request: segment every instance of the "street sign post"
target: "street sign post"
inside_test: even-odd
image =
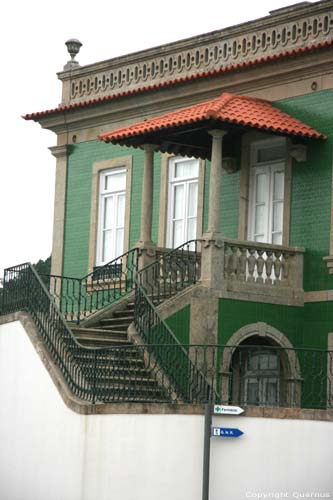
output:
[[[240,429],[234,428],[214,427],[212,427],[211,435],[214,437],[233,438],[235,438],[239,437],[244,434]]]
[[[237,406],[221,405],[214,405],[214,409],[213,410],[215,415],[224,415],[222,414],[231,415],[239,415],[243,413],[244,411],[245,410]]]

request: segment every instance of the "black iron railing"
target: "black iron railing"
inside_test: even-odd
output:
[[[28,264],[6,269],[2,296],[1,313],[5,314],[22,310],[29,312],[50,355],[61,371],[72,393],[79,398],[92,403],[125,402],[175,402],[202,403],[209,402],[255,406],[315,408],[320,409],[333,408],[333,351],[305,348],[285,348],[268,345],[213,346],[193,345],[180,345],[170,329],[159,318],[150,300],[139,286],[136,291],[136,298],[140,313],[136,319],[136,325],[147,345],[132,345],[102,349],[84,347],[77,343],[55,302],[33,267]]]
[[[190,359],[186,350],[166,323],[161,318],[156,308],[162,302],[191,285],[196,283],[200,277],[201,256],[198,251],[198,240],[192,240],[168,252],[157,251],[156,260],[142,269],[138,271],[136,279],[134,317],[135,326],[144,343],[148,344],[151,353],[168,376],[177,394],[181,396],[183,401],[206,400],[213,389],[204,375]]]
[[[197,240],[191,240],[172,250],[164,251],[160,250],[156,252],[156,260],[142,269],[138,271],[136,279],[138,285],[142,287],[147,295],[155,306],[191,285],[196,283],[200,279],[201,271],[201,255],[198,249],[200,242]]]
[[[91,348],[80,345],[76,340],[53,298],[31,264],[24,264],[5,270],[1,310],[1,314],[6,314],[22,310],[30,313],[50,355],[61,371],[69,387],[75,396],[81,399],[92,403],[125,402],[176,402],[183,399],[175,393],[174,385],[159,364],[157,359],[152,353],[151,346],[141,345],[131,345],[108,348]],[[174,345],[167,348],[173,363],[169,362],[168,366],[172,372],[178,370],[179,354],[179,345]],[[192,395],[188,402],[204,402],[202,393],[186,392]],[[189,383],[187,371],[182,373],[184,378],[180,383],[184,389]],[[172,349],[176,350],[176,355],[172,354]]]
[[[78,323],[92,314],[118,300],[133,290],[135,277],[138,270],[138,262],[139,252],[137,248],[134,248],[103,266],[95,267],[92,272],[81,278],[53,275],[40,275],[48,286],[52,296],[56,299],[57,305],[67,321],[74,321]]]
[[[212,390],[213,386],[209,382],[199,366],[192,361],[188,353],[188,347],[181,345],[175,335],[165,322],[162,320],[153,304],[141,286],[137,286],[135,292],[135,308],[134,323],[137,331],[151,354],[168,378],[176,394],[180,397],[183,402],[191,402],[196,401],[200,402],[207,401]]]

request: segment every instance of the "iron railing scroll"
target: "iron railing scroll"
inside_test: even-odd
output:
[[[122,297],[126,295],[134,289],[134,282],[138,267],[139,250],[134,248],[101,267],[95,267],[92,272],[81,278],[53,275],[41,275],[45,281],[46,278],[51,295],[55,298],[60,310],[68,322],[69,321],[79,323],[90,316],[97,311],[111,304]]]

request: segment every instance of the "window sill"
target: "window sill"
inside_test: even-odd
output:
[[[330,256],[323,257],[324,263],[325,261],[328,269],[328,273],[330,274],[333,274],[333,255],[328,255]]]

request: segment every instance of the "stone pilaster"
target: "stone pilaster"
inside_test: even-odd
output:
[[[65,213],[66,189],[67,163],[68,155],[70,151],[70,145],[63,145],[61,146],[55,146],[49,148],[52,154],[56,159],[55,195],[54,206],[53,238],[52,251],[52,255],[51,274],[62,275],[63,267],[63,257],[64,235]]]

